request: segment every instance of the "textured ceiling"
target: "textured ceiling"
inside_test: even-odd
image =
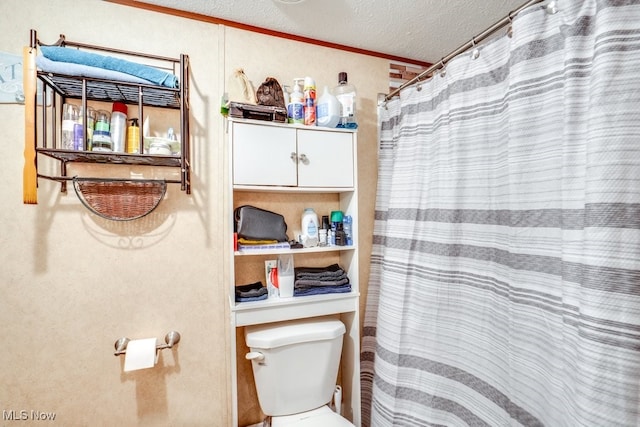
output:
[[[141,0],[141,2],[199,14],[281,32],[380,53],[391,56],[423,62],[435,63],[455,49],[464,44],[523,4],[525,0],[323,0],[304,0],[296,5],[274,0]]]

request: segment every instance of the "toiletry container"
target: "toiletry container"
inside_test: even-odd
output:
[[[349,421],[330,409],[329,404],[333,398],[346,328],[341,321],[334,319],[305,319],[274,323],[245,326],[245,341],[250,350],[244,357],[251,361],[256,390],[262,412],[270,418],[270,426],[275,427],[293,426],[302,427],[354,427]]]
[[[341,105],[337,98],[331,94],[327,86],[324,86],[323,95],[318,99],[316,111],[317,117],[317,125],[325,127],[334,128],[339,124],[340,120]]]
[[[128,153],[140,153],[140,129],[138,123],[138,118],[133,118],[129,120],[131,123],[127,130],[126,151]]]
[[[171,145],[167,140],[157,139],[150,143],[148,154],[157,155],[171,155],[172,153],[171,149]]]
[[[304,108],[302,87],[301,87],[299,82],[305,79],[294,79],[294,89],[290,96],[290,101],[287,107],[287,111],[288,119],[289,123],[296,124],[304,124]]]
[[[333,246],[339,245],[336,238],[336,234],[338,230],[338,224],[342,224],[344,217],[343,211],[331,211],[330,218],[331,223],[330,224],[331,228],[330,233],[330,245]]]
[[[343,228],[345,235],[345,246],[349,246],[353,245],[353,239],[352,228],[353,220],[351,216],[346,214],[343,218]]]
[[[74,126],[79,123],[79,110],[77,106],[69,103],[63,104],[63,109],[61,129],[62,133],[61,138],[61,148],[65,150],[74,150]]]
[[[127,105],[121,102],[114,102],[112,108],[110,128],[112,144],[112,151],[117,152],[125,152],[125,142],[127,122]]]
[[[91,146],[92,151],[112,151],[112,145],[110,131],[110,124],[111,116],[109,112],[105,110],[98,110],[96,113],[96,121],[93,135],[92,148]]]
[[[95,127],[96,113],[93,107],[87,106],[86,116],[87,126],[86,133],[87,141],[86,150],[92,150],[93,136],[94,129]],[[74,141],[74,145],[75,149],[80,150],[84,150],[84,128],[83,126],[85,118],[84,109],[80,106],[79,113],[79,123],[81,126],[81,140]]]
[[[279,255],[277,267],[278,275],[278,282],[279,296],[282,298],[290,298],[294,296],[294,262],[293,255],[289,254],[284,255]]]
[[[341,105],[341,119],[337,127],[354,129],[357,128],[356,111],[356,90],[355,86],[348,83],[348,77],[346,72],[340,72],[338,78],[338,86],[335,87],[333,92]]]
[[[302,215],[301,222],[301,227],[302,233],[301,240],[304,247],[316,247],[318,244],[318,218],[316,213],[313,208],[305,208]]]
[[[304,123],[305,125],[314,126],[316,125],[316,90],[315,81],[310,77],[305,77],[304,82]]]

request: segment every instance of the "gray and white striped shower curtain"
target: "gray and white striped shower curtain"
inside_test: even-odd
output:
[[[380,109],[379,177],[371,271],[365,318],[362,352],[363,422],[364,426],[500,426],[599,427],[640,425],[640,0],[558,0],[556,14],[549,14],[541,4],[528,8],[514,18],[512,38],[505,34],[481,45],[478,59],[465,52],[448,63],[444,77],[438,73],[420,86],[410,86]]]

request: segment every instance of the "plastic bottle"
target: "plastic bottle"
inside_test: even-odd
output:
[[[80,151],[84,150],[84,127],[82,123],[77,123],[75,124],[74,125],[74,134],[73,139],[74,137],[73,148],[75,150]]]
[[[346,244],[346,238],[345,233],[343,227],[343,223],[339,222],[336,227],[335,236],[335,245],[338,246],[345,246]]]
[[[110,123],[111,117],[109,112],[105,110],[98,110],[96,113],[96,121],[93,135],[92,148],[91,146],[92,151],[112,151],[112,146],[110,134]]]
[[[331,211],[330,216],[330,223],[331,227],[330,236],[331,239],[330,246],[334,246],[338,245],[337,240],[337,236],[338,224],[342,224],[344,216],[342,211]]]
[[[354,129],[357,128],[356,111],[356,87],[348,83],[347,74],[346,72],[340,72],[338,78],[339,85],[334,88],[333,93],[341,104],[341,115],[340,122],[337,127]]]
[[[316,124],[316,90],[315,81],[310,77],[305,77],[304,82],[304,125],[315,126]]]
[[[84,141],[85,137],[84,126],[83,126],[85,118],[84,109],[79,106],[78,123],[74,127],[74,150],[85,150]],[[86,121],[87,119],[87,129],[86,133],[87,141],[86,149],[91,151],[92,147],[93,134],[95,125],[96,114],[94,108],[90,106],[87,106]]]
[[[294,286],[295,272],[293,255],[289,254],[283,254],[278,256],[277,270],[278,268],[278,282],[279,296],[282,298],[289,298],[294,296]]]
[[[291,94],[290,86],[286,85],[284,85],[282,86],[284,101],[287,107],[290,102],[290,92]]]
[[[166,138],[171,142],[169,142],[171,150],[171,154],[179,154],[180,150],[180,147],[181,143],[179,142],[174,130],[172,127],[168,127],[167,134]]]
[[[349,215],[345,215],[343,219],[343,228],[345,235],[345,246],[349,246],[353,245],[352,224],[352,217]]]
[[[289,123],[296,124],[304,124],[304,108],[302,88],[299,82],[305,79],[294,79],[294,87],[293,91],[290,96],[290,102],[287,106],[288,118]]]
[[[331,94],[327,86],[324,86],[323,95],[318,99],[317,106],[317,125],[320,126],[334,128],[339,124],[340,120],[341,104],[335,96]]]
[[[131,123],[127,129],[126,152],[129,153],[140,153],[140,130],[137,118],[133,118],[129,120]]]
[[[73,104],[63,103],[63,109],[62,124],[61,128],[62,132],[61,137],[61,148],[67,150],[74,150],[74,126],[79,123],[79,108]]]
[[[301,239],[304,247],[314,247],[318,245],[318,218],[316,213],[313,208],[305,208],[302,215],[301,222],[302,237]]]
[[[112,151],[117,152],[125,152],[125,141],[127,122],[127,106],[121,102],[114,102],[112,108],[110,128],[112,144]]]

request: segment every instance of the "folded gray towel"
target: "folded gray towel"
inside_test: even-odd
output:
[[[295,268],[295,277],[298,279],[322,280],[326,279],[331,280],[336,280],[336,278],[341,278],[345,275],[345,271],[337,264],[333,264],[326,267],[301,267]]]
[[[350,283],[348,278],[333,281],[321,280],[323,281],[317,280],[305,280],[303,279],[299,280],[295,280],[294,285],[294,289],[304,289],[312,287],[323,287],[340,286]]]

